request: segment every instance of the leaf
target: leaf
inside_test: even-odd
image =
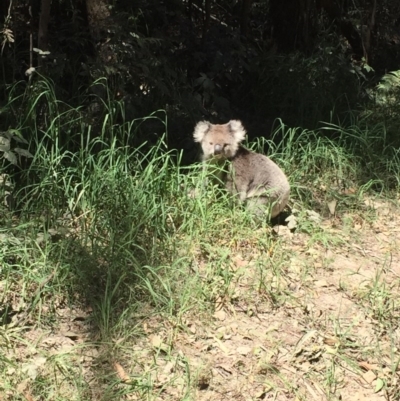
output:
[[[195,85],[201,85],[204,81],[204,80],[208,79],[206,74],[202,73],[200,73],[200,77],[198,78],[194,81]]]
[[[320,223],[322,219],[319,213],[316,212],[312,210],[306,210],[306,212],[308,216],[308,220],[312,221],[319,224]]]
[[[303,346],[307,343],[318,334],[318,331],[316,330],[310,330],[303,335],[297,343],[295,347],[294,354],[295,355],[299,355],[303,350]]]
[[[161,337],[158,335],[152,335],[151,337],[150,335],[150,339],[151,345],[156,348],[157,348],[161,347],[162,343],[163,343]]]
[[[366,372],[362,375],[364,379],[367,383],[372,383],[376,378],[376,376],[373,371],[370,370]]]
[[[287,227],[291,230],[297,227],[297,222],[296,218],[293,214],[289,216],[284,220],[287,222]]]
[[[195,324],[189,323],[188,322],[187,326],[189,330],[192,334],[196,334],[196,328]]]
[[[322,279],[314,281],[314,286],[318,288],[324,287],[328,287],[329,286],[326,280]]]
[[[331,201],[327,204],[331,215],[334,215],[335,213],[337,202],[337,200],[335,199]]]
[[[25,75],[28,76],[32,75],[34,71],[35,72],[36,71],[34,67],[32,67],[28,68],[25,72]]]
[[[380,391],[381,391],[384,386],[385,382],[380,378],[379,377],[376,381],[375,389],[375,393],[379,392]]]
[[[232,374],[232,370],[233,370],[231,366],[227,364],[223,363],[219,364],[215,367],[223,369],[226,372],[230,374]]]
[[[371,364],[365,361],[360,361],[359,364],[359,366],[367,371],[370,370],[378,369],[378,365],[376,364]]]
[[[21,133],[19,130],[13,129],[9,129],[6,133],[7,136],[11,139],[11,138],[15,140],[17,142],[25,144],[28,144],[28,141],[23,138]]]
[[[16,389],[18,393],[24,393],[26,390],[28,386],[28,384],[30,380],[28,377],[27,379],[25,379],[18,384],[17,383]]]
[[[228,350],[227,348],[218,338],[214,337],[214,339],[216,342],[218,347],[226,354],[228,354]]]
[[[37,244],[39,245],[50,238],[48,234],[46,233],[38,233],[36,239]]]
[[[40,55],[49,55],[50,53],[50,51],[44,51],[38,48],[33,47],[32,50]]]
[[[241,355],[245,356],[251,352],[251,348],[247,346],[241,346],[237,347],[236,351]]]
[[[175,363],[174,363],[170,361],[171,362],[166,362],[168,363],[164,366],[163,373],[165,374],[169,374],[173,372],[175,365]]]
[[[9,151],[10,147],[10,140],[7,138],[0,136],[0,151],[6,152]]]
[[[149,339],[150,339],[150,342],[153,347],[158,349],[166,353],[170,352],[169,351],[169,347],[168,344],[165,343],[159,335],[151,335]]]
[[[222,309],[218,311],[217,311],[214,313],[214,317],[221,321],[225,320],[226,318],[226,314],[224,310]]]
[[[78,340],[80,336],[77,334],[71,331],[65,331],[67,332],[62,332],[62,335],[72,340],[73,341],[74,341]]]
[[[217,96],[214,98],[214,102],[215,106],[219,108],[220,109],[229,109],[230,105],[230,104],[229,100],[223,97]]]
[[[127,374],[123,368],[118,362],[114,362],[113,365],[114,368],[120,380],[124,382],[128,382],[130,379],[129,375]]]
[[[328,337],[328,336],[324,338],[323,342],[328,345],[331,346],[336,346],[340,344],[340,340],[336,337]]]
[[[32,379],[34,379],[37,377],[39,368],[45,364],[46,360],[46,358],[38,355],[33,358],[33,360],[29,363],[23,364],[22,371],[25,373]]]
[[[28,150],[20,148],[14,148],[13,150],[20,155],[23,156],[30,158],[33,158],[33,156]]]
[[[29,391],[25,391],[23,394],[27,401],[34,401],[34,399],[30,393]]]
[[[291,237],[292,235],[291,231],[290,230],[287,226],[281,225],[276,225],[273,227],[273,231],[279,236],[284,237]]]
[[[16,156],[13,152],[9,151],[5,151],[3,155],[3,157],[7,159],[11,163],[15,165],[17,165],[17,160]]]

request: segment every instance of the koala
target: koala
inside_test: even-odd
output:
[[[249,210],[259,218],[269,209],[271,218],[277,216],[285,207],[289,199],[290,191],[290,185],[283,171],[270,159],[264,155],[250,151],[240,144],[245,138],[246,132],[241,122],[237,120],[231,120],[227,124],[215,125],[203,120],[197,124],[193,133],[194,141],[200,143],[202,150],[202,159],[204,163],[225,167],[220,178],[230,193],[238,196],[239,200],[244,203]]]

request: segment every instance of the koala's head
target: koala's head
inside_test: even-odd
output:
[[[203,151],[203,159],[206,160],[212,158],[218,158],[225,159],[233,157],[236,153],[239,147],[240,142],[245,138],[246,132],[241,122],[237,120],[232,120],[225,124],[221,125],[217,124],[215,125],[205,121],[201,121],[196,125],[193,136],[195,141],[200,143]]]

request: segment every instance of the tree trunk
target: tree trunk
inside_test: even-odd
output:
[[[209,28],[211,12],[211,0],[205,0],[205,12],[203,28],[202,36],[202,40],[203,44],[205,43],[205,39]]]
[[[188,12],[188,17],[190,21],[192,20],[193,4],[193,0],[188,0],[188,4],[187,8]]]
[[[375,27],[376,14],[377,2],[378,1],[374,0],[371,7],[370,13],[370,17],[366,28],[365,35],[363,39],[364,51],[364,58],[367,63],[368,63],[369,56],[371,45],[371,41],[372,33]]]
[[[38,48],[43,51],[48,51],[48,27],[50,16],[51,0],[41,0],[41,6],[39,22],[38,37]],[[39,56],[39,60],[41,59]]]
[[[280,50],[287,51],[291,51],[295,49],[300,49],[304,50],[311,47],[311,39],[314,31],[313,22],[309,17],[311,4],[308,0],[270,0],[270,12],[273,28],[273,37]]]
[[[242,10],[240,24],[241,33],[244,37],[248,35],[249,21],[250,13],[252,2],[252,0],[242,0]]]

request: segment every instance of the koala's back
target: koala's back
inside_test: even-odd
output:
[[[226,180],[227,189],[232,193],[237,193],[243,202],[252,198],[258,198],[260,203],[264,204],[276,201],[276,206],[272,211],[272,217],[280,213],[286,205],[289,198],[290,190],[290,186],[286,176],[280,168],[267,156],[250,151],[240,146],[238,151],[231,161],[231,166],[230,171],[227,175]]]

